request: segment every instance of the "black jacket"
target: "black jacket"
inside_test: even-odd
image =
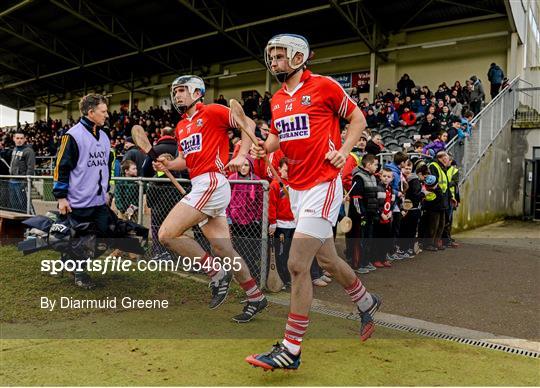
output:
[[[401,97],[410,96],[412,95],[412,89],[415,88],[415,84],[413,80],[409,79],[411,78],[406,79],[402,77],[398,83],[397,84],[397,88],[400,92],[401,93]]]
[[[407,178],[408,185],[408,189],[405,194],[405,198],[411,200],[414,208],[418,208],[421,202],[425,195],[422,191],[422,185],[417,175],[413,173]]]
[[[155,153],[159,156],[167,153],[171,155],[175,158],[178,156],[178,146],[175,138],[171,136],[162,136],[153,147]],[[152,164],[152,160],[150,156],[146,156],[146,158],[144,161],[142,169],[142,176],[147,177],[152,177],[156,176],[156,172],[153,168]],[[183,177],[187,177],[187,171],[181,173],[172,170],[173,175],[177,177],[181,175]]]
[[[353,187],[350,194],[350,197],[352,201],[349,210],[354,212],[361,216],[375,217],[379,214],[378,193],[379,189],[376,177],[361,167],[358,167],[353,170]]]
[[[370,139],[367,143],[365,150],[366,153],[369,154],[375,155],[375,156],[382,152],[380,147],[375,143],[371,140]]]
[[[434,137],[436,138],[441,129],[441,128],[438,122],[434,119],[429,123],[426,118],[422,123],[418,133],[422,136],[429,135],[433,138]]]
[[[137,172],[138,176],[142,176],[142,167],[145,160],[145,154],[135,146],[133,146],[127,150],[123,157],[122,162],[127,160],[131,160],[132,161],[136,164],[137,168]]]

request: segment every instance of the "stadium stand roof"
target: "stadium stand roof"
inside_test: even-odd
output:
[[[2,0],[0,7],[0,104],[22,108],[34,106],[38,99],[49,93],[55,101],[62,101],[66,91],[82,90],[98,85],[110,84],[121,85],[128,89],[134,81],[137,87],[148,85],[148,77],[155,74],[193,72],[204,75],[208,72],[209,65],[217,63],[227,64],[253,59],[262,62],[263,47],[268,38],[277,33],[284,32],[303,33],[314,47],[328,46],[345,42],[362,41],[370,51],[377,52],[387,44],[386,37],[391,33],[430,26],[437,23],[450,24],[465,20],[480,20],[507,16],[507,11],[504,0],[281,0],[264,2],[221,0],[162,0],[158,2],[146,0]],[[384,53],[378,53],[381,59],[385,59]]]

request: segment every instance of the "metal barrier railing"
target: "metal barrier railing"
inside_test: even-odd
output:
[[[36,156],[36,161],[35,174],[38,175],[44,175],[44,176],[52,174],[54,170],[56,162],[56,156]]]
[[[234,248],[245,260],[252,274],[263,288],[265,286],[267,269],[268,235],[268,182],[264,180],[229,180],[231,187],[231,202],[227,210],[227,216]],[[181,200],[182,196],[167,178],[146,178],[112,177],[111,182],[113,197],[111,206],[121,218],[133,219],[150,230],[150,241],[147,256],[155,256],[167,251],[160,243],[157,238],[159,228],[173,207]],[[48,211],[57,209],[53,193],[53,176],[18,176],[0,175],[0,209],[29,214],[44,214]],[[194,237],[206,250],[210,250],[209,243],[198,226],[192,228]],[[191,187],[191,181],[184,179],[177,180],[188,192]]]
[[[517,77],[511,81],[507,87],[503,90],[480,111],[478,115],[471,120],[472,132],[469,138],[460,141],[456,135],[447,146],[447,150],[453,154],[460,168],[460,184],[463,183],[489,147],[505,126],[513,117],[519,103],[519,96],[516,88],[521,80]]]
[[[536,87],[525,81],[521,80],[521,82],[525,84],[524,87],[517,87],[520,97],[520,102],[514,117],[514,124],[519,126],[523,125],[536,126],[540,125],[540,87]]]

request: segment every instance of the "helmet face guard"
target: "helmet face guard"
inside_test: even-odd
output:
[[[193,75],[185,75],[177,78],[172,82],[170,93],[171,103],[180,114],[183,114],[192,107],[198,102],[203,100],[205,93],[205,86],[204,81],[200,77]],[[187,88],[191,96],[194,101],[188,106],[184,104],[177,104],[175,97],[175,89],[180,86],[183,86]],[[194,94],[196,90],[199,90],[202,96],[196,99],[195,98]]]
[[[270,39],[265,49],[265,62],[268,69],[276,78],[280,83],[284,82],[300,70],[303,69],[310,56],[310,51],[309,44],[303,36],[292,34],[281,34],[275,36]],[[286,59],[289,67],[294,70],[290,71],[273,72],[272,68],[272,63],[274,59],[271,54],[273,49],[281,48],[285,50]],[[298,53],[303,54],[303,61],[297,65],[293,64],[293,59]]]

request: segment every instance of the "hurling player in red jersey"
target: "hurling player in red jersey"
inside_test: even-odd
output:
[[[265,55],[267,67],[283,85],[271,98],[272,126],[267,140],[252,148],[252,156],[260,158],[280,148],[288,162],[289,191],[291,206],[297,225],[293,238],[288,265],[292,280],[290,309],[283,341],[276,344],[270,352],[247,357],[246,361],[254,366],[270,369],[296,369],[300,366],[301,343],[309,322],[308,316],[313,296],[310,268],[313,258],[341,284],[357,306],[361,321],[360,336],[363,341],[370,337],[374,329],[374,315],[381,303],[379,297],[367,291],[348,264],[338,256],[334,244],[332,228],[336,223],[343,196],[340,172],[353,146],[357,143],[366,125],[365,119],[361,111],[338,83],[331,78],[313,74],[305,66],[311,55],[309,44],[304,37],[292,34],[282,34],[273,37],[266,46]],[[341,142],[339,121],[341,117],[349,121],[349,130],[342,146]]]
[[[224,170],[239,171],[244,163],[251,144],[249,136],[242,132],[242,146],[237,156],[227,163],[229,146],[228,130],[236,126],[230,109],[220,104],[205,105],[202,101],[205,93],[205,85],[200,77],[189,75],[178,77],[171,85],[171,102],[183,117],[176,126],[176,137],[179,149],[179,156],[171,161],[161,157],[154,164],[156,170],[181,170],[188,168],[193,189],[171,210],[161,226],[159,232],[159,241],[176,254],[192,258],[194,266],[197,262],[211,279],[212,298],[209,307],[213,309],[221,305],[227,296],[233,272],[236,279],[247,294],[247,302],[242,313],[232,318],[237,322],[248,322],[260,311],[267,306],[267,300],[251,275],[245,262],[233,248],[226,216],[226,210],[231,198],[231,188]],[[207,252],[192,238],[184,233],[197,223],[210,243],[215,258]],[[251,119],[249,130],[253,131],[255,124]]]

